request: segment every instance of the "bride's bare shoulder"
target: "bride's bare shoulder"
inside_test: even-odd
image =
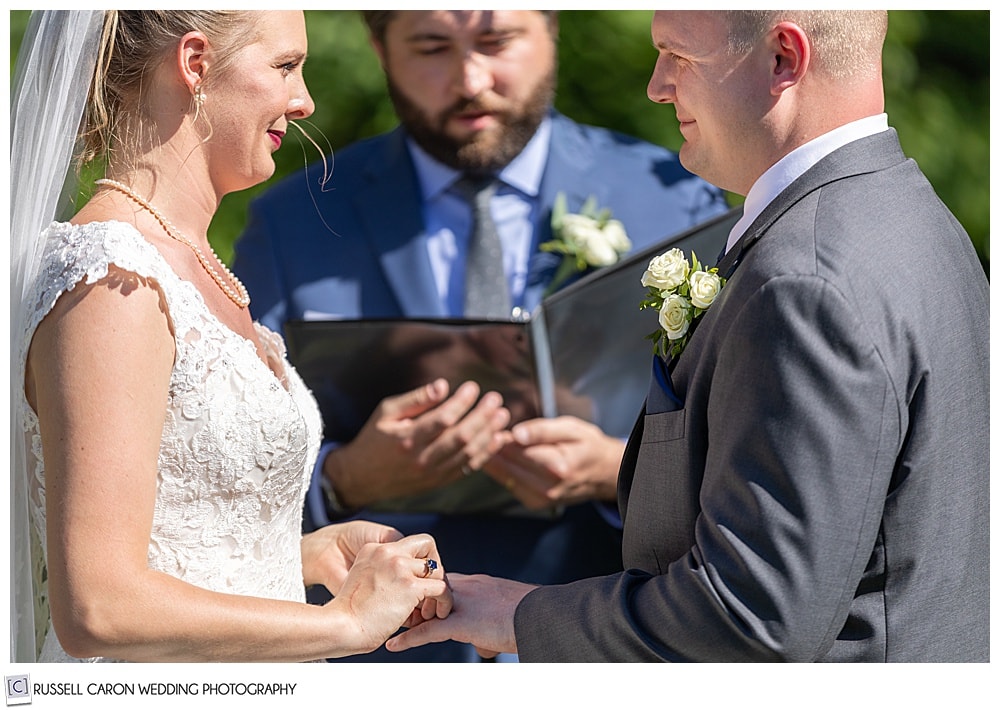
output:
[[[111,193],[101,192],[92,197],[69,221],[75,225],[82,225],[90,223],[116,221],[128,223],[136,226],[138,211],[135,206],[126,200]]]

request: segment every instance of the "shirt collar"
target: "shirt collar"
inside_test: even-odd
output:
[[[727,246],[727,252],[765,208],[787,187],[814,165],[831,153],[849,143],[888,129],[887,114],[883,114],[867,117],[841,126],[806,143],[787,154],[758,178],[747,194],[743,209],[743,215],[731,231]]]
[[[547,114],[525,147],[499,174],[501,181],[530,197],[534,197],[538,195],[550,144],[552,127],[551,119]],[[460,175],[460,172],[438,161],[425,152],[413,139],[407,136],[406,142],[412,157],[420,189],[425,202],[432,201],[449,188]]]

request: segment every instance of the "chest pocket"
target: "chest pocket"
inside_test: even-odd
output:
[[[642,443],[643,451],[648,445],[660,442],[667,442],[683,438],[685,433],[686,408],[645,416]],[[642,456],[640,453],[640,461]]]

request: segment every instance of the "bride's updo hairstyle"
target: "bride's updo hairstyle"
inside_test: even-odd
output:
[[[105,12],[103,31],[96,70],[80,132],[81,144],[80,164],[85,164],[96,158],[105,157],[110,161],[115,152],[129,155],[142,144],[144,132],[150,129],[145,109],[145,97],[151,89],[151,76],[186,33],[199,30],[210,40],[213,55],[212,76],[205,76],[203,86],[208,90],[213,79],[218,80],[239,50],[255,41],[260,30],[258,13],[252,11],[162,10],[110,10]],[[192,98],[191,111],[202,117],[205,113]]]

